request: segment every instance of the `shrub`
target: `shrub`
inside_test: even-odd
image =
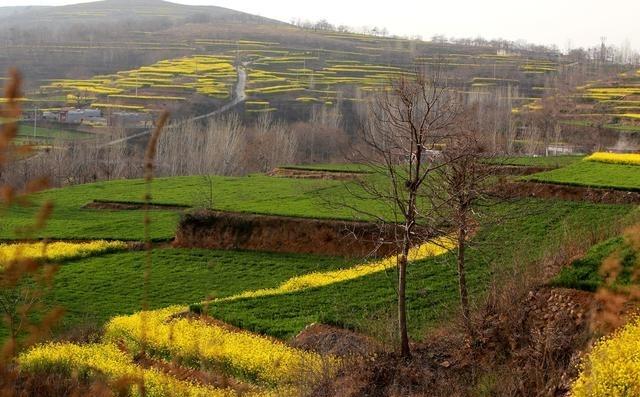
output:
[[[204,311],[203,305],[200,303],[194,303],[196,304],[191,304],[189,307],[189,311],[192,313],[199,315],[201,315]]]

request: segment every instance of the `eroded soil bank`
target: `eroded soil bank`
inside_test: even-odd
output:
[[[354,180],[362,177],[367,174],[363,172],[335,171],[319,170],[288,168],[276,168],[267,174],[270,176],[275,177],[289,178],[312,179],[343,180]]]
[[[591,188],[587,187],[544,183],[530,182],[512,182],[499,184],[496,190],[495,194],[504,198],[532,198],[555,199],[574,201],[588,202],[600,204],[636,204],[640,203],[640,192],[635,192],[610,189]]]
[[[107,210],[121,211],[124,210],[145,210],[145,204],[141,203],[112,201],[94,200],[88,203],[83,206],[84,209]],[[152,204],[151,204],[146,207],[151,210],[173,210],[178,211],[190,208],[189,206],[183,205]]]
[[[349,257],[384,256],[394,253],[395,244],[381,244],[381,240],[389,241],[394,233],[390,228],[381,229],[378,225],[369,223],[287,217],[211,211],[183,214],[177,230],[174,246],[185,248],[200,248],[234,250],[252,250],[273,252],[314,254]]]

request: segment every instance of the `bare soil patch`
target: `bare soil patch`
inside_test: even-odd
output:
[[[352,356],[366,357],[370,356],[378,352],[382,351],[382,346],[375,340],[365,335],[352,331],[337,327],[321,324],[311,324],[298,334],[290,343],[291,346],[302,349],[316,352],[325,355],[330,355],[340,357],[354,357]]]

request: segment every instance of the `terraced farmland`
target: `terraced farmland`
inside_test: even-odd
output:
[[[571,114],[569,123],[583,123],[587,125],[604,124],[608,129],[628,133],[635,133],[640,132],[640,70],[621,73],[617,78],[605,81],[592,82],[577,88],[576,101],[579,106],[577,111]]]
[[[390,284],[391,270],[379,269],[351,278],[354,262],[338,258],[244,252],[169,249],[154,249],[152,271],[148,278],[142,277],[140,270],[144,262],[145,252],[114,253],[63,262],[46,305],[67,307],[68,313],[56,331],[63,334],[72,327],[106,325],[106,336],[97,344],[57,344],[45,345],[25,353],[19,358],[24,369],[37,372],[61,365],[72,365],[71,370],[98,369],[110,379],[125,371],[140,371],[132,357],[144,346],[151,358],[159,360],[168,358],[194,368],[204,368],[233,377],[262,395],[286,395],[303,371],[298,365],[302,359],[309,371],[322,362],[339,364],[337,359],[289,347],[285,342],[310,323],[319,322],[350,327],[366,333],[376,329],[375,321],[385,321],[396,295]],[[527,215],[499,226],[485,229],[475,238],[474,248],[470,253],[469,281],[474,296],[483,295],[493,266],[507,266],[524,250],[536,258],[549,250],[568,226],[575,232],[591,230],[624,217],[632,208],[624,206],[608,206],[563,202],[529,201],[494,207],[497,212],[510,212],[509,206],[528,208]],[[428,329],[453,315],[449,309],[457,299],[455,290],[448,288],[455,278],[452,255],[445,254],[412,263],[410,269],[409,312],[413,319],[411,333],[419,341]],[[301,288],[277,294],[252,293],[278,288],[307,274],[315,279],[343,274],[349,276],[329,283],[301,284]],[[145,375],[145,385],[160,390],[168,384],[174,391],[184,386],[173,384],[175,377],[154,373]],[[208,305],[192,306],[213,315],[216,321],[185,315],[187,305],[213,298]],[[237,395],[233,388],[226,391],[209,389],[205,395]],[[145,300],[152,312],[139,313],[141,302]],[[117,344],[127,346],[125,351],[112,348]],[[120,351],[117,361],[112,355]],[[217,322],[221,320],[238,328]]]
[[[118,71],[82,80],[68,79],[53,79],[28,96],[57,105],[81,103],[108,111],[154,112],[164,108],[188,109],[191,103],[203,100],[213,106],[220,106],[221,101],[228,101],[237,79],[237,69],[243,65],[247,70],[246,92],[248,96],[243,109],[249,114],[283,111],[289,109],[308,109],[311,105],[340,106],[345,103],[362,102],[370,93],[381,89],[398,76],[411,73],[417,68],[437,64],[450,71],[466,71],[474,77],[451,82],[457,89],[473,98],[479,98],[494,91],[507,89],[514,107],[529,105],[542,95],[545,79],[564,67],[561,60],[539,59],[519,54],[497,55],[467,48],[450,48],[463,53],[443,53],[439,50],[437,55],[419,55],[435,51],[432,43],[349,34],[335,34],[321,33],[323,37],[350,43],[368,43],[357,47],[358,51],[343,51],[335,49],[296,48],[275,42],[251,40],[196,39],[183,44],[192,55],[164,60],[130,70]],[[383,62],[378,49],[393,46],[399,56]]]
[[[621,266],[613,288],[631,285],[638,258],[634,248],[640,200],[640,155],[602,152],[591,155],[529,156],[520,153],[576,153],[615,148],[631,152],[640,127],[640,71],[608,76],[623,69],[589,53],[564,55],[552,48],[499,40],[434,38],[430,41],[326,30],[321,23],[309,29],[216,7],[192,7],[154,0],[106,0],[102,2],[13,14],[22,25],[52,24],[31,37],[0,10],[0,24],[6,33],[0,67],[19,55],[28,83],[19,101],[25,112],[19,121],[17,143],[36,141],[34,157],[14,157],[12,139],[0,140],[0,169],[7,159],[21,161],[0,170],[0,178],[12,187],[0,187],[0,318],[0,378],[9,370],[9,384],[23,395],[67,395],[75,386],[87,394],[163,397],[266,397],[331,396],[349,388],[350,395],[511,395],[566,389],[575,371],[567,358],[578,356],[591,336],[587,306],[599,297],[555,287],[596,291],[606,282],[600,266],[615,252]],[[419,185],[414,181],[399,185],[365,167],[344,163],[343,152],[361,148],[356,132],[372,94],[390,90],[389,81],[434,66],[447,73],[446,85],[459,93],[466,111],[459,126],[487,133],[487,141],[473,148],[471,165],[462,155],[461,168],[486,170],[476,156],[499,152],[505,157],[486,156],[497,174],[453,197],[459,208],[447,208],[443,183],[476,180],[435,173],[424,183],[441,197],[422,195],[404,207],[419,209],[421,217],[399,238],[397,228],[373,221],[398,222],[400,203],[372,199],[360,182],[366,179],[382,191],[404,194]],[[143,174],[138,153],[156,115],[167,108],[174,124],[161,131],[172,139],[159,141],[155,158],[159,175],[193,175],[133,180]],[[24,201],[13,195],[43,170],[61,187],[32,194]],[[429,127],[438,150],[452,145],[441,140],[437,119]],[[394,161],[422,159],[420,150],[410,156],[394,146]],[[447,158],[428,152],[427,166],[457,172],[434,159]],[[401,351],[392,352],[406,324]],[[411,104],[401,117],[425,109]],[[411,242],[399,255],[397,241]],[[32,329],[42,343],[30,344]],[[568,148],[584,140],[589,148]],[[468,219],[460,214],[464,206],[472,212]],[[445,107],[426,105],[436,113]]]
[[[36,126],[35,131],[33,126],[21,124],[18,133],[18,137],[23,140],[27,141],[31,140],[40,141],[69,140],[78,140],[80,141],[95,138],[94,134],[81,131],[57,128],[39,127]]]
[[[491,162],[499,165],[510,166],[537,167],[548,168],[557,168],[569,165],[579,161],[583,159],[583,156],[579,155],[568,155],[564,156],[524,156],[502,157],[498,157],[491,160]]]
[[[67,95],[74,99],[90,101],[92,107],[107,109],[123,109],[137,111],[149,111],[158,110],[168,104],[185,101],[187,97],[196,94],[222,99],[227,98],[232,90],[237,74],[229,56],[194,56],[185,58],[162,61],[130,71],[123,71],[112,75],[96,76],[89,80],[52,80],[49,85],[42,86],[41,90],[52,95]]]
[[[108,381],[123,376],[144,376],[144,386],[164,397],[168,390],[181,390],[186,395],[229,396],[297,396],[298,379],[321,370],[332,374],[340,368],[341,358],[292,347],[288,342],[311,323],[333,324],[384,340],[381,324],[393,316],[395,257],[380,260],[352,259],[323,256],[155,247],[151,254],[151,267],[146,267],[147,253],[117,242],[95,251],[63,257],[42,311],[57,307],[66,307],[66,314],[54,330],[55,337],[68,338],[76,329],[105,330],[101,337],[93,335],[92,344],[65,342],[45,344],[23,352],[18,359],[24,371],[99,371]],[[213,183],[215,190],[214,207],[221,210],[314,218],[357,219],[357,213],[329,205],[330,199],[348,199],[351,205],[374,211],[385,211],[376,203],[348,196],[344,181],[293,179],[254,175],[240,178],[213,177],[206,181],[201,177],[160,178],[153,182],[152,239],[167,241],[174,235],[180,206],[199,206],[203,184]],[[634,212],[631,205],[601,205],[567,201],[521,200],[490,205],[491,214],[485,219],[504,218],[504,222],[481,224],[468,253],[468,282],[473,300],[482,298],[496,269],[509,269],[525,251],[527,260],[535,261],[554,248],[569,229],[576,235],[609,227]],[[140,204],[146,185],[140,180],[95,183],[42,192],[32,197],[35,202],[53,198],[55,206],[47,227],[39,235],[53,240],[101,238],[142,241],[143,213],[138,206],[129,210],[99,208],[100,203]],[[450,287],[457,279],[451,243],[418,248],[410,254],[408,299],[411,337],[420,342],[429,330],[456,315],[450,308],[458,301],[456,290]],[[179,371],[209,371],[227,379],[224,384],[186,381],[153,365],[139,364],[142,350],[150,363],[169,362]],[[29,224],[35,215],[32,208],[12,207],[3,212],[1,238],[13,238],[12,229]],[[362,168],[349,164],[289,167],[298,170],[328,172],[359,172]],[[568,156],[553,164],[585,165],[611,166]],[[514,158],[512,164],[551,165],[549,159]],[[95,200],[100,200],[94,209],[82,208]],[[359,174],[370,179],[376,175]],[[0,327],[0,336],[8,331]]]
[[[239,178],[211,177],[216,189],[214,208],[220,210],[262,214],[333,219],[358,219],[364,216],[339,204],[345,200],[381,214],[385,214],[385,207],[379,203],[352,198],[341,181],[288,179],[257,175]],[[142,211],[111,211],[88,209],[82,207],[94,200],[121,203],[142,203],[144,184],[142,180],[104,182],[52,190],[34,196],[35,203],[54,198],[55,206],[46,228],[35,237],[62,239],[97,239],[142,240],[142,229],[138,227],[143,217]],[[161,178],[154,181],[154,204],[193,207],[199,207],[203,204],[204,188],[210,183],[198,176],[189,177]],[[3,213],[3,221],[0,225],[0,238],[15,238],[12,232],[15,228],[29,224],[35,215],[37,208],[14,207]],[[154,224],[152,237],[157,240],[167,240],[173,237],[178,219],[178,211],[159,208],[151,213]]]
[[[640,191],[640,168],[636,165],[615,164],[583,160],[574,163],[565,167],[533,175],[525,178],[530,181],[597,188],[607,188],[632,191]]]

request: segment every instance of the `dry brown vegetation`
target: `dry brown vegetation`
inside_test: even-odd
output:
[[[253,122],[245,122],[235,113],[210,119],[203,122],[180,122],[168,125],[158,143],[157,174],[161,176],[210,175],[244,175],[254,172],[267,172],[280,165],[301,163],[343,161],[345,149],[351,140],[341,125],[339,112],[334,111],[314,113],[309,121],[290,124],[263,114]],[[126,132],[123,128],[114,128],[113,133],[93,142],[71,141],[57,141],[45,148],[22,154],[12,166],[0,173],[0,181],[13,186],[24,186],[24,182],[45,176],[53,187],[80,184],[106,180],[141,178],[145,175],[140,160],[143,156],[142,146],[122,142],[106,144],[125,136]]]

